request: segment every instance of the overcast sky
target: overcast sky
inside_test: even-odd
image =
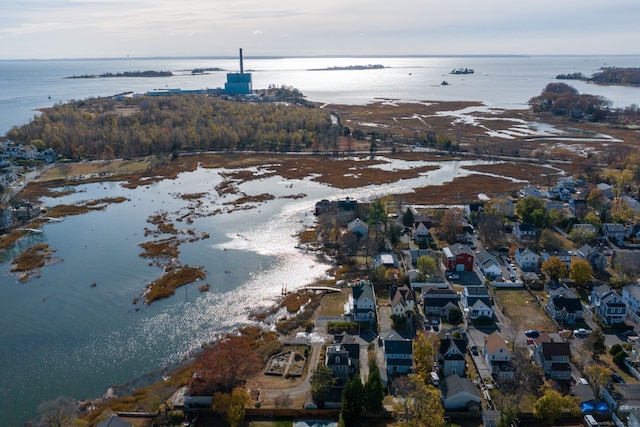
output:
[[[0,59],[178,56],[235,56],[241,46],[247,56],[350,55],[577,54],[640,54],[640,0],[294,0],[0,0]]]

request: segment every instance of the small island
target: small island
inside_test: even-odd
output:
[[[560,74],[556,76],[556,79],[561,80],[579,80],[597,84],[608,85],[635,86],[640,86],[640,68],[602,67],[599,71],[588,77],[579,72],[566,74]]]
[[[150,70],[148,71],[134,71],[118,73],[114,73],[108,72],[98,75],[93,74],[83,75],[76,75],[65,78],[74,79],[103,78],[122,77],[169,77],[173,76],[173,73],[169,71],[154,71]]]
[[[341,66],[337,66],[325,68],[317,69],[310,69],[307,71],[323,71],[346,70],[362,70],[379,69],[388,68],[383,65],[379,64],[369,64],[367,65],[359,65]]]
[[[458,69],[454,69],[449,73],[452,74],[462,74],[464,75],[469,74],[473,74],[475,73],[474,69],[468,68],[456,68]]]
[[[217,72],[224,71],[224,69],[217,67],[208,67],[204,68],[195,68],[191,70],[191,75],[204,74],[210,72]]]

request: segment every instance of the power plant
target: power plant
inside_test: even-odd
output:
[[[240,73],[227,73],[227,80],[224,91],[226,94],[235,95],[248,95],[253,93],[252,86],[252,74],[244,72],[242,47],[239,49],[240,69]]]

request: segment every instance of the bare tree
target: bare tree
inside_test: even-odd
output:
[[[42,402],[38,407],[38,412],[41,418],[41,425],[48,427],[64,427],[71,426],[74,422],[77,416],[78,402],[74,399],[70,397],[60,396],[54,400]]]

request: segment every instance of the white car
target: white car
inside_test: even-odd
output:
[[[581,328],[574,330],[573,333],[576,337],[585,337],[591,334],[593,332],[590,330],[588,330],[584,328]]]

